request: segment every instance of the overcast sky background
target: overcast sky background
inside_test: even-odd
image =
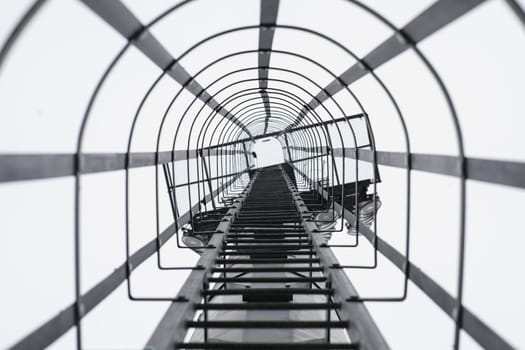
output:
[[[124,44],[124,40],[78,1],[52,0],[46,5],[16,45],[0,75],[0,153],[74,152],[78,127],[91,91],[107,65]],[[451,92],[463,129],[467,156],[525,161],[525,86],[525,30],[503,0],[491,0],[420,43],[419,47],[429,57]],[[73,177],[0,184],[0,277],[0,348],[7,347],[73,302]],[[464,304],[517,348],[525,348],[524,225],[525,191],[468,180],[467,193],[467,245]],[[411,260],[454,296],[456,290],[459,182],[456,178],[413,171]],[[429,73],[412,52],[407,51],[375,71],[392,91],[406,117],[413,152],[455,155],[458,150],[445,100]],[[124,261],[124,171],[82,176],[82,288],[84,293]],[[143,94],[161,72],[137,50],[131,47],[103,88],[88,125],[85,143],[85,152],[124,152],[131,119]],[[363,56],[392,34],[388,28],[346,1],[281,0],[277,23],[316,28]],[[404,303],[367,304],[392,349],[450,349],[452,344],[453,322],[411,283],[408,298]],[[169,304],[165,302],[130,302],[122,285],[83,320],[85,349],[137,349],[145,343]],[[259,22],[259,0],[200,1],[187,5],[151,29],[175,58],[199,40],[217,31]],[[391,104],[369,75],[351,86],[369,114],[379,150],[405,151],[399,121]],[[378,216],[379,235],[402,252],[405,232],[404,170],[380,166],[382,182],[377,188],[383,204]],[[154,168],[131,169],[131,231],[133,252],[155,237]],[[320,39],[289,30],[276,30],[273,48],[299,52],[325,65],[337,75],[356,62],[349,55]],[[169,78],[163,78],[140,115],[132,151],[153,151],[160,117],[179,85]],[[191,75],[211,61],[232,51],[257,49],[259,32],[252,30],[221,37],[195,50],[181,61]],[[139,296],[172,296],[185,279],[185,272],[158,271],[150,258],[132,274],[133,292]],[[347,271],[362,296],[395,296],[401,294],[402,274],[382,257],[377,271]],[[364,2],[402,27],[433,1],[371,0]],[[284,55],[273,54],[270,64],[305,73],[324,86],[333,78],[315,66]],[[13,1],[0,3],[0,42],[4,38],[31,1]],[[231,69],[258,65],[255,54],[240,56],[215,67],[197,79],[204,86]],[[160,149],[170,149],[177,120],[194,97],[185,91],[170,112]],[[125,0],[142,22],[147,22],[175,2]],[[162,248],[165,265],[188,266],[198,259],[193,253],[177,250],[173,241]],[[368,263],[372,258],[369,244],[355,250],[336,250],[343,264]],[[168,199],[161,187],[161,229],[171,222]],[[337,96],[348,116],[360,110],[344,91]],[[73,349],[74,335],[72,330],[51,346],[55,349]],[[266,149],[263,143],[257,149],[259,163],[277,156],[278,148]],[[175,148],[185,149],[189,123],[185,123]],[[185,181],[187,164],[177,164],[178,183]],[[479,349],[468,336],[462,335],[462,349]],[[269,72],[272,78],[291,78],[283,73]],[[316,88],[303,82],[304,87],[316,95]],[[200,108],[199,103],[188,111],[190,116]],[[257,77],[255,70],[241,77]],[[334,241],[349,239],[341,234]],[[329,115],[317,108],[324,119]],[[276,82],[268,86],[284,87]],[[336,113],[329,101],[326,106]]]

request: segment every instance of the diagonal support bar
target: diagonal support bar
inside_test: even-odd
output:
[[[73,303],[56,315],[46,321],[40,326],[13,345],[9,350],[43,349],[49,346],[63,335],[75,325],[75,313],[76,303]],[[116,267],[114,271],[99,282],[81,297],[81,303],[84,307],[83,318],[122,284],[126,279],[126,261],[120,265]],[[157,252],[157,238],[155,238],[136,251],[130,258],[131,264],[136,268]],[[160,234],[160,245],[162,246],[175,235],[175,224],[172,224]],[[182,226],[191,220],[191,211],[188,211],[178,219],[178,227]],[[197,211],[200,204],[199,202],[192,207],[193,212]],[[240,175],[229,181],[226,186],[231,185]],[[216,189],[212,195],[217,196],[222,190]],[[213,197],[208,194],[205,198],[206,203]]]
[[[363,302],[349,302],[347,301],[350,296],[357,295],[357,291],[344,271],[340,269],[331,269],[330,267],[339,263],[331,249],[321,247],[323,237],[319,234],[314,234],[317,229],[313,222],[306,220],[312,216],[308,210],[306,205],[283,169],[283,171],[289,188],[293,195],[297,209],[301,215],[302,219],[303,228],[310,238],[315,251],[320,260],[320,266],[323,266],[325,275],[329,277],[331,283],[334,290],[334,303],[340,303],[341,307],[339,314],[341,318],[350,320],[350,324],[347,325],[347,331],[353,343],[358,342],[362,350],[386,350],[390,349],[379,329],[365,306]]]
[[[204,89],[185,69],[166,49],[156,38],[120,0],[105,1],[93,0],[80,0],[90,9],[124,37],[128,40],[157,66],[185,88],[204,102],[213,110],[217,110],[217,112],[241,128],[252,138],[252,135],[242,122],[237,119],[227,110],[219,105],[219,103],[214,99]]]
[[[345,71],[325,87],[308,105],[304,106],[299,115],[290,128],[295,127],[305,116],[308,111],[316,108],[328,98],[335,95],[345,87],[350,85],[381,65],[389,61],[408,49],[411,45],[420,42],[437,31],[456,19],[467,13],[486,0],[439,0],[429,7],[401,29],[402,34],[395,33],[369,53],[360,61],[356,63]]]
[[[195,310],[194,305],[200,303],[202,296],[202,289],[207,277],[211,276],[213,266],[223,245],[224,240],[228,233],[233,220],[242,206],[244,201],[249,193],[254,179],[252,179],[239,199],[235,200],[233,205],[225,215],[215,231],[223,233],[217,233],[212,236],[208,244],[209,246],[213,246],[216,248],[204,250],[197,264],[205,268],[201,270],[192,270],[178,294],[179,301],[172,303],[166,312],[144,348],[159,350],[163,350],[174,349],[176,345],[184,340],[187,330],[186,323],[191,320]]]
[[[346,116],[334,119],[327,120],[302,126],[287,130],[288,134],[297,131],[323,126],[325,126],[341,122],[345,122],[350,120],[364,117],[364,114],[360,113],[354,115]],[[209,146],[208,148],[205,148],[205,150],[209,149],[213,149],[221,147],[235,144],[249,141],[253,141],[259,139],[272,136],[279,136],[284,133],[282,131],[278,131],[269,133],[265,135],[255,135],[252,140],[247,138],[234,141],[228,142],[222,144]]]
[[[455,299],[449,293],[422,270],[411,262],[409,262],[409,279],[433,302],[446,314],[453,319],[455,312]],[[463,307],[463,329],[479,344],[484,348],[491,349],[501,349],[510,350],[514,349],[510,344],[467,308]],[[380,237],[377,237],[377,248],[379,252],[402,272],[407,261],[405,256]],[[359,231],[373,246],[375,237],[372,230],[365,224],[361,222]],[[335,202],[335,210],[339,212],[343,209],[344,217],[348,222],[355,222],[355,215],[347,209],[341,207],[339,203]],[[328,194],[325,190],[318,188],[318,192],[328,201]],[[296,167],[292,165],[297,172],[304,178],[310,181],[313,181]]]

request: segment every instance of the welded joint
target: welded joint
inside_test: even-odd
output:
[[[77,169],[79,173],[82,173],[84,171],[86,163],[85,158],[86,157],[82,154],[77,154]]]
[[[139,29],[132,34],[128,39],[131,43],[135,44],[148,39],[146,38],[151,37],[151,35],[146,27],[142,25]]]
[[[409,37],[407,33],[406,33],[401,30],[400,30],[395,33],[395,37],[400,44],[404,46],[414,46],[415,44],[413,40]]]
[[[77,304],[77,312],[80,318],[83,318],[81,317],[85,316],[85,305],[80,300]]]
[[[356,63],[360,70],[366,71],[369,70],[365,64],[364,64],[362,60],[360,60]]]

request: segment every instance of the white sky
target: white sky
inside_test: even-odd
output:
[[[81,117],[90,94],[102,72],[124,43],[122,38],[77,1],[53,0],[46,5],[15,47],[0,76],[0,152],[73,152]],[[490,0],[418,45],[438,70],[452,95],[463,128],[467,156],[525,161],[525,89],[525,30],[503,0]],[[9,346],[73,301],[73,179],[67,178],[0,184],[0,276],[0,349]],[[517,348],[525,348],[524,254],[525,230],[521,221],[525,206],[525,191],[469,180],[467,190],[467,245],[464,304]],[[458,226],[458,179],[413,171],[411,260],[454,296],[456,285]],[[82,227],[83,289],[84,293],[124,261],[124,175],[123,171],[84,176],[82,184]],[[399,102],[407,121],[413,152],[457,155],[451,122],[444,100],[432,78],[412,52],[406,52],[376,70]],[[131,119],[142,95],[160,72],[137,49],[130,49],[102,90],[88,126],[85,147],[88,152],[124,152]],[[451,347],[453,322],[411,283],[406,302],[367,305],[393,349],[447,349]],[[391,34],[387,28],[345,1],[282,0],[277,23],[311,27],[331,36],[363,56]],[[164,302],[132,302],[126,299],[124,284],[83,320],[86,349],[139,349],[148,338],[168,305]],[[187,6],[151,30],[175,57],[211,33],[239,26],[259,23],[259,1],[253,0],[199,1]],[[405,151],[395,110],[369,75],[352,85],[353,91],[361,98],[370,117],[379,150]],[[402,252],[404,240],[404,170],[380,166],[383,182],[377,187],[383,203],[378,219],[380,236]],[[136,249],[155,236],[154,168],[131,170],[132,247]],[[353,64],[353,59],[323,40],[288,30],[276,30],[273,48],[295,51],[313,58],[338,74]],[[154,151],[157,126],[166,106],[180,85],[165,77],[145,105],[134,139],[132,151]],[[181,60],[190,74],[228,52],[257,49],[257,31],[251,30],[215,40]],[[172,296],[183,281],[186,273],[157,271],[151,258],[133,273],[133,284],[136,295]],[[362,295],[399,295],[403,275],[383,258],[377,271],[352,271],[348,273]],[[433,1],[364,1],[401,27]],[[305,73],[324,86],[332,77],[317,67],[284,55],[272,55],[271,64]],[[0,42],[4,39],[30,0],[0,3]],[[193,97],[185,91],[171,110],[161,142],[162,151],[171,148],[176,123]],[[244,55],[222,64],[202,75],[198,82],[205,86],[233,67],[258,65],[256,55]],[[145,23],[174,2],[129,0],[125,2]],[[167,244],[163,253],[166,265],[192,265],[197,256],[176,250],[173,242]],[[368,262],[372,255],[369,245],[352,251],[337,251],[342,263]],[[171,223],[167,198],[161,186],[161,228]],[[347,115],[360,111],[344,91],[337,96]],[[53,345],[52,349],[71,349],[75,334],[71,331]],[[462,349],[480,348],[465,335]],[[178,179],[185,180],[185,164],[178,164]],[[234,77],[212,88],[213,93],[238,78]],[[280,152],[280,145],[273,145],[266,160]],[[185,123],[179,140],[186,140],[189,123]],[[289,78],[285,73],[269,72],[272,78]],[[316,88],[303,81],[304,88],[316,95]],[[264,146],[257,146],[258,157],[264,157]],[[186,149],[186,142],[177,142],[176,149]],[[257,76],[254,71],[239,76],[248,78]],[[294,89],[297,94],[309,100],[305,93]],[[329,109],[335,114],[337,110],[328,102]],[[270,87],[284,87],[277,83],[269,83]],[[189,111],[195,114],[200,104]],[[326,119],[327,113],[316,109]]]

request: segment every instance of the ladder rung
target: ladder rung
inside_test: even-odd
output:
[[[309,288],[231,288],[227,289],[202,290],[202,295],[232,295],[247,294],[270,294],[289,293],[293,294],[314,295],[328,295],[333,293],[333,289],[321,288],[317,288],[313,289]]]
[[[296,244],[259,244],[255,245],[245,244],[230,245],[226,244],[228,245],[223,246],[223,249],[233,249],[237,250],[242,249],[274,249],[278,250],[301,249],[311,248],[313,246],[310,244],[304,244],[300,245]]]
[[[295,209],[294,212],[295,213],[284,215],[281,212],[277,214],[253,215],[255,214],[245,213],[244,214],[242,210],[239,213],[238,218],[241,219],[264,219],[268,220],[268,221],[277,219],[278,220],[287,220],[291,218],[301,219],[300,218],[300,217]]]
[[[215,263],[218,264],[296,264],[313,263],[317,263],[321,260],[319,258],[303,259],[295,258],[297,259],[277,259],[265,258],[267,259],[259,258],[252,259],[216,259]]]
[[[278,303],[266,302],[252,302],[248,303],[220,303],[222,304],[211,303],[203,304],[203,303],[194,305],[194,309],[205,310],[250,310],[254,309],[275,310],[315,310],[338,309],[342,305],[339,303],[300,303],[282,302]]]
[[[265,223],[274,222],[301,222],[301,217],[296,209],[293,213],[280,213],[279,215],[271,213],[262,212],[258,213],[243,213],[241,210],[235,220],[248,221],[254,220],[257,221],[261,221]]]
[[[249,202],[249,197],[244,203],[242,212],[264,212],[281,213],[285,211],[292,212],[294,211],[297,212],[292,198],[283,202],[276,202],[274,201],[273,205],[265,205],[262,203]],[[268,199],[271,201],[273,199]]]
[[[293,222],[289,221],[281,223],[272,223],[267,221],[249,222],[238,222],[236,221],[229,227],[233,230],[239,231],[240,230],[244,231],[248,231],[260,229],[271,230],[269,229],[278,230],[292,231],[296,232],[300,230],[304,231],[302,224],[298,224],[297,222]]]
[[[234,225],[230,231],[231,232],[239,232],[243,233],[247,231],[249,232],[260,233],[277,233],[298,232],[305,232],[302,226],[292,226],[285,228],[279,228],[271,227],[267,228],[261,227],[251,228],[247,228],[240,230],[236,230],[235,226]]]
[[[272,320],[250,321],[243,320],[235,321],[224,321],[187,321],[185,325],[189,328],[347,328],[349,321],[294,321]]]
[[[244,234],[240,233],[236,233],[234,234],[229,234],[228,237],[229,238],[275,238],[275,239],[291,237],[308,237],[308,233],[262,233],[254,234],[250,233]]]
[[[259,217],[238,217],[233,224],[236,225],[240,223],[245,224],[254,224],[263,225],[264,228],[266,225],[271,224],[280,225],[284,225],[288,226],[294,224],[297,226],[301,226],[301,217],[297,216],[288,216],[284,218],[280,218],[264,216]]]
[[[310,240],[302,239],[266,239],[262,238],[246,239],[231,239],[227,238],[226,243],[285,243],[292,244],[290,243],[300,244],[305,244],[310,243]]]
[[[286,255],[289,256],[297,256],[304,255],[308,256],[310,255],[314,256],[317,254],[313,251],[280,251],[270,250],[262,251],[246,250],[241,252],[235,251],[224,252],[220,252],[219,255],[224,256],[254,256],[261,255],[266,257],[271,255],[280,256]]]
[[[251,226],[253,227],[243,226],[237,227],[232,225],[229,232],[234,233],[239,233],[244,234],[242,233],[259,234],[280,234],[297,233],[301,233],[306,234],[302,226],[295,226],[277,227],[273,227]]]
[[[228,278],[220,277],[212,277],[208,278],[208,282],[231,283],[289,283],[312,282],[322,282],[326,281],[326,277],[321,276],[319,277],[257,277],[226,277]]]
[[[225,343],[221,342],[217,343],[209,342],[204,343],[180,343],[176,344],[177,349],[208,349],[235,350],[239,349],[254,350],[271,350],[302,349],[309,350],[342,349],[359,349],[359,343],[279,343]]]
[[[282,216],[290,214],[295,215],[293,214],[297,215],[297,211],[295,207],[294,208],[290,208],[287,210],[272,210],[275,212],[270,214],[277,216]],[[249,215],[256,214],[254,215],[258,214],[258,211],[253,211],[247,210],[247,208],[246,207],[242,207],[239,213],[240,214],[244,214],[246,215],[251,214]]]
[[[314,266],[312,267],[238,267],[216,268],[216,267],[211,269],[211,272],[225,273],[234,272],[244,272],[248,273],[255,272],[321,272],[325,269],[320,266],[318,267]]]

